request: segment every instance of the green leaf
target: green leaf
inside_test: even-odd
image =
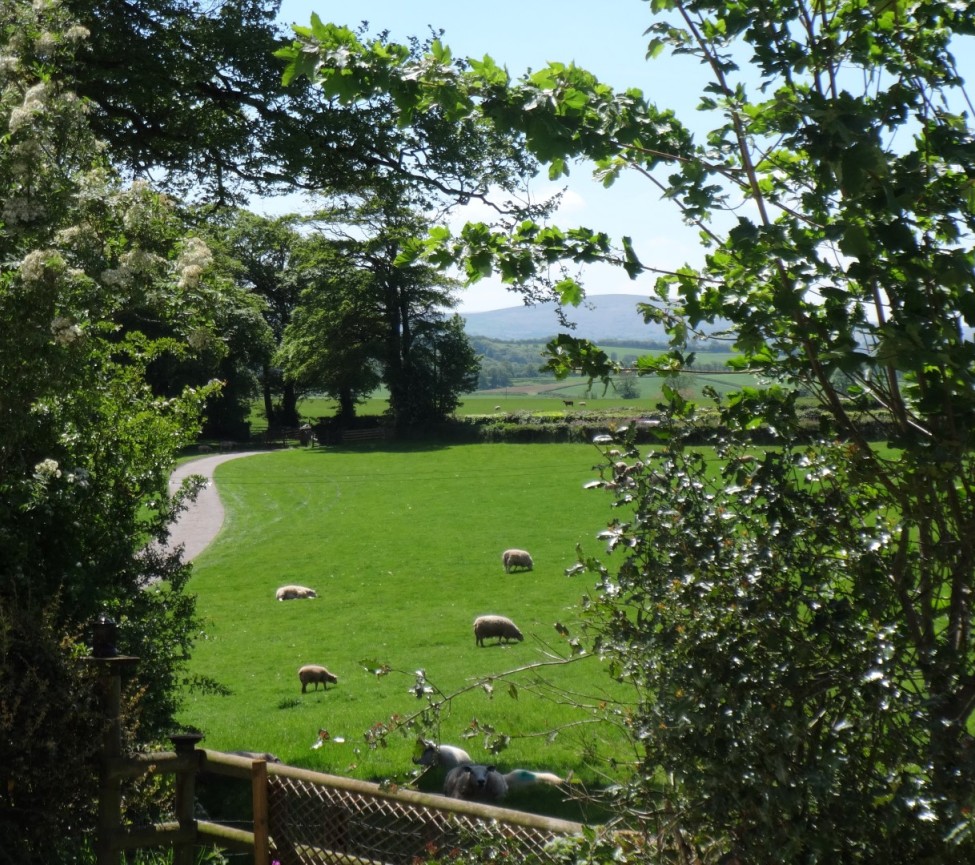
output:
[[[653,59],[659,56],[663,51],[665,47],[665,42],[659,38],[653,38],[648,44],[644,59]]]
[[[622,241],[625,255],[624,268],[630,279],[636,279],[645,269],[637,257],[632,244],[632,238],[628,236],[623,236]]]
[[[584,300],[585,294],[584,289],[576,280],[569,278],[558,281],[554,288],[559,297],[559,302],[563,305],[577,306]]]

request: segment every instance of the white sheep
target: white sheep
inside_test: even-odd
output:
[[[418,756],[413,758],[414,764],[429,766],[439,766],[449,770],[461,765],[474,763],[469,754],[463,749],[459,747],[445,744],[438,745],[428,740],[419,740],[424,747],[424,751]]]
[[[499,801],[507,794],[508,786],[504,776],[497,771],[495,767],[478,764],[465,764],[451,769],[447,774],[444,784],[444,794],[451,798],[466,800]]]
[[[529,552],[519,549],[509,549],[504,551],[502,558],[504,569],[509,574],[513,568],[518,567],[528,570],[533,570],[533,561]]]
[[[562,778],[550,772],[540,772],[524,769],[516,769],[503,774],[503,776],[509,789],[514,788],[540,784],[560,785],[564,782]]]
[[[276,600],[281,601],[296,599],[317,598],[317,594],[315,590],[303,586],[295,585],[286,585],[277,589],[276,594]]]
[[[302,685],[302,693],[306,692],[307,684],[314,683],[314,690],[317,690],[319,682],[323,685],[323,689],[327,691],[327,683],[337,684],[338,678],[323,666],[317,665],[304,665],[298,669],[298,676]]]
[[[498,638],[498,645],[503,641],[509,641],[513,640],[522,641],[524,637],[516,625],[508,618],[496,615],[487,615],[476,618],[473,625],[477,646],[483,646],[485,638]]]

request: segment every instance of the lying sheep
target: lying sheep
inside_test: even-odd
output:
[[[303,586],[295,585],[286,585],[277,589],[276,594],[276,600],[281,601],[296,599],[317,598],[317,594],[315,590]]]
[[[307,684],[314,683],[316,692],[320,682],[323,686],[323,690],[327,690],[327,683],[337,684],[338,678],[324,667],[319,665],[304,665],[298,669],[298,676],[302,684],[302,693],[306,693]]]
[[[266,752],[258,752],[243,750],[237,750],[228,752],[233,755],[239,756],[255,761],[262,760],[270,763],[281,764],[281,759],[272,753]]]
[[[461,765],[474,763],[469,754],[463,749],[459,747],[445,744],[438,745],[428,740],[421,740],[424,749],[420,756],[413,759],[414,764],[429,766],[438,766],[449,770]]]
[[[516,769],[503,774],[503,776],[509,789],[539,784],[559,785],[563,783],[563,779],[554,773],[546,772],[540,772],[524,769]]]
[[[517,567],[528,570],[533,570],[533,561],[531,556],[527,551],[519,549],[509,549],[504,551],[502,559],[505,572],[510,573],[513,568]]]
[[[475,764],[465,764],[451,769],[447,774],[444,784],[444,794],[451,798],[466,800],[476,800],[493,802],[500,801],[507,794],[508,786],[504,776],[499,773],[494,766]]]
[[[485,638],[498,638],[498,645],[503,641],[522,641],[524,637],[516,625],[508,618],[496,615],[489,615],[476,618],[473,627],[477,646],[483,646]]]

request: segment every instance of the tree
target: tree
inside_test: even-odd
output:
[[[682,856],[750,862],[944,862],[973,856],[975,665],[972,606],[975,544],[975,388],[970,335],[975,267],[971,173],[975,148],[950,41],[975,34],[975,10],[963,4],[654,0],[648,54],[691,54],[712,72],[699,106],[716,121],[700,145],[672,113],[649,104],[638,90],[616,93],[579,68],[555,63],[514,82],[488,58],[455,65],[444,48],[418,61],[353,45],[316,24],[296,32],[305,59],[292,68],[367,94],[382,89],[416,113],[437,109],[456,119],[476,117],[515,137],[558,178],[573,159],[590,160],[606,184],[632,168],[647,178],[702,232],[705,264],[662,275],[642,314],[668,324],[674,342],[667,357],[640,360],[643,372],[673,376],[692,363],[696,330],[730,321],[743,367],[762,373],[769,384],[712,400],[722,424],[716,466],[686,446],[696,410],[673,386],[659,454],[629,450],[603,481],[617,495],[620,515],[604,534],[619,561],[612,569],[590,556],[582,566],[598,575],[592,647],[642,693],[631,722],[645,757],[628,801],[635,816],[659,808]],[[418,251],[437,261],[465,261],[471,278],[496,270],[509,282],[527,280],[554,261],[614,260],[635,278],[649,271],[631,244],[588,229],[562,230],[527,220],[508,231],[469,225],[456,238],[438,230]],[[593,347],[564,335],[552,343],[552,368],[609,377],[615,366]],[[800,423],[799,390],[812,393],[822,421],[814,431]],[[578,281],[566,279],[552,287],[570,304],[583,293]],[[836,371],[857,385],[836,390]]]
[[[329,241],[317,235],[307,238],[297,251],[296,282],[305,285],[291,322],[285,329],[276,359],[290,385],[307,391],[317,390],[330,396],[339,403],[338,420],[347,427],[354,422],[356,405],[367,398],[382,383],[382,317],[368,271],[358,268]]]
[[[411,401],[416,407],[416,415],[434,422],[446,420],[459,405],[461,396],[476,389],[480,371],[480,362],[466,335],[462,317],[455,314],[449,318],[438,317],[426,322],[422,322],[415,335],[413,350],[414,376]]]
[[[140,744],[172,731],[185,660],[197,625],[193,599],[185,590],[189,569],[179,556],[156,547],[185,497],[167,495],[168,475],[177,450],[196,435],[203,403],[217,388],[187,389],[166,399],[153,393],[147,381],[152,363],[170,353],[189,359],[198,347],[216,340],[206,300],[212,275],[203,245],[185,231],[167,200],[142,184],[122,185],[105,163],[100,143],[91,135],[83,105],[56,74],[84,36],[56,4],[4,4],[0,115],[6,133],[0,159],[3,231],[0,235],[0,413],[0,739],[0,849],[6,862],[74,862],[92,823],[93,749],[103,733],[93,685],[80,660],[92,621],[104,609],[120,624],[119,650],[142,658],[138,671],[125,688],[124,703]],[[147,330],[133,326],[132,310],[146,314]],[[165,337],[147,332],[164,321]]]
[[[287,332],[279,357],[289,374],[306,386],[322,388],[340,400],[340,415],[350,421],[356,401],[374,388],[377,374],[389,391],[389,404],[394,426],[402,430],[441,420],[456,406],[458,393],[475,388],[476,358],[463,333],[453,322],[445,322],[443,311],[456,304],[451,292],[455,282],[427,263],[400,258],[404,248],[427,224],[401,200],[372,198],[320,213],[312,219],[320,234],[306,240],[299,271],[310,284],[301,299],[301,308]]]
[[[282,164],[287,152],[280,144],[290,126],[278,65],[272,57],[282,38],[276,22],[279,0],[227,0],[205,5],[191,0],[138,0],[121,4],[111,0],[69,0],[63,4],[88,34],[79,53],[61,68],[80,97],[92,105],[91,122],[95,134],[109,145],[110,159],[136,177],[151,178],[184,195],[194,193],[205,200],[234,202],[246,189],[280,182],[287,171]]]
[[[243,288],[261,301],[261,312],[269,330],[269,338],[257,344],[263,351],[255,358],[266,418],[269,424],[296,427],[299,423],[298,394],[292,381],[283,376],[280,369],[272,364],[273,354],[280,346],[297,304],[301,288],[292,265],[295,248],[302,240],[290,217],[267,218],[243,209],[229,209],[217,214],[208,221],[208,236],[228,260],[225,266]]]

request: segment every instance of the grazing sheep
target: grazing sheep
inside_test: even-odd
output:
[[[439,766],[449,770],[461,765],[474,763],[469,754],[463,749],[459,747],[445,744],[438,745],[428,740],[421,740],[424,749],[421,755],[413,758],[414,764],[429,766]]]
[[[286,585],[277,589],[276,594],[276,600],[281,601],[296,599],[317,598],[317,594],[315,590],[303,586],[295,585]]]
[[[475,620],[473,626],[477,646],[483,646],[486,638],[498,637],[498,644],[505,640],[510,641],[514,640],[521,641],[525,638],[516,625],[508,618],[496,615],[480,616]]]
[[[444,784],[444,794],[451,798],[466,800],[499,801],[507,794],[508,786],[504,776],[499,773],[494,766],[475,764],[466,764],[451,769],[447,774]]]
[[[529,571],[533,569],[533,561],[531,556],[527,551],[519,549],[508,549],[503,552],[502,559],[505,572],[510,573],[513,568],[517,567],[525,569]]]
[[[302,693],[306,692],[307,683],[314,683],[314,690],[317,690],[319,682],[323,685],[323,689],[327,691],[327,683],[337,684],[338,678],[324,667],[319,665],[304,665],[298,669],[298,676],[302,684]]]

